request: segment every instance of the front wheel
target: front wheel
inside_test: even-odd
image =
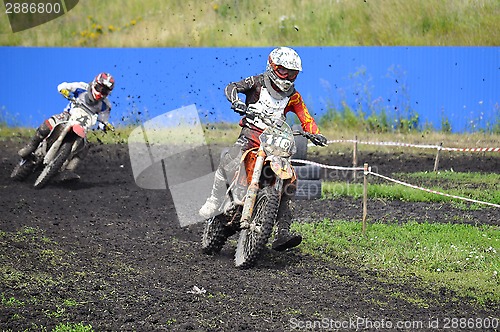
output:
[[[253,265],[266,245],[271,235],[274,224],[276,219],[279,206],[279,196],[272,187],[266,187],[259,192],[255,205],[250,228],[242,230],[240,233],[235,255],[235,266],[241,268],[246,268]]]
[[[63,142],[59,150],[54,159],[49,162],[43,169],[41,173],[36,180],[34,184],[34,188],[39,189],[43,188],[48,182],[51,178],[57,174],[63,165],[70,155],[72,149],[73,141],[67,141]]]

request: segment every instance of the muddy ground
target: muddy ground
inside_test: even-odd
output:
[[[403,321],[410,332],[443,329],[448,318],[475,318],[499,317],[498,302],[482,308],[448,290],[423,287],[413,278],[398,279],[383,272],[350,268],[339,262],[324,262],[302,253],[297,248],[280,254],[269,249],[255,268],[244,270],[235,269],[233,263],[234,241],[227,244],[219,256],[206,256],[200,252],[200,224],[183,228],[178,225],[174,208],[166,190],[143,190],[134,183],[126,145],[95,145],[79,172],[82,177],[80,183],[51,185],[38,191],[31,187],[33,181],[15,183],[8,178],[15,162],[19,143],[1,142],[0,188],[0,252],[1,280],[0,331],[50,330],[62,322],[90,324],[95,331],[274,331],[307,330],[314,324],[322,330],[381,330]],[[434,220],[438,222],[498,223],[499,212],[493,208],[465,212],[446,204],[435,204],[370,201],[368,213],[370,221]],[[344,198],[335,200],[296,201],[296,220],[311,220],[325,217],[361,220],[361,201]],[[432,170],[434,159],[428,155],[409,155],[402,152],[397,154],[377,153],[360,153],[360,163],[367,162],[378,167],[378,172],[385,175],[401,172]],[[491,154],[442,154],[440,168],[444,170],[496,172],[500,171],[500,156]],[[326,157],[310,156],[314,160],[340,166],[351,166],[350,156],[332,153]]]

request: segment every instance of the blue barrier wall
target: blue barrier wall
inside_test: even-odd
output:
[[[231,111],[223,93],[225,84],[263,71],[271,48],[100,48],[42,48],[0,47],[0,70],[2,77],[0,84],[0,108],[3,119],[14,125],[36,126],[51,114],[60,112],[67,103],[55,90],[61,81],[90,81],[95,74],[101,71],[109,71],[116,76],[116,88],[111,97],[114,107],[111,120],[116,124],[140,118],[145,120],[174,109],[194,103],[202,113],[203,121],[238,121],[238,116]],[[476,127],[483,128],[500,119],[500,48],[494,47],[296,47],[303,61],[303,70],[296,84],[313,114],[318,118],[325,113],[329,105],[340,106],[343,100],[356,110],[359,104],[366,113],[384,109],[391,116],[406,116],[409,111],[419,115],[421,124],[428,123],[440,129],[443,117],[451,123],[453,131],[464,131]]]

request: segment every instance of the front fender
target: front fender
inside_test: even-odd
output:
[[[270,166],[273,171],[276,175],[278,177],[284,180],[293,178],[294,176],[294,171],[289,160],[285,158],[276,156],[269,156],[265,159],[270,163]]]
[[[57,137],[50,147],[46,154],[44,158],[44,164],[48,164],[56,155],[63,142],[73,141],[72,153],[74,154],[83,148],[81,142],[85,142],[85,133],[83,130],[83,139],[78,131],[84,128],[80,126],[68,124],[69,125],[63,126],[62,125]],[[75,127],[78,128],[75,132]]]
[[[73,124],[72,127],[72,131],[80,137],[83,138],[87,137],[86,136],[86,131],[84,127],[82,125],[78,124]]]

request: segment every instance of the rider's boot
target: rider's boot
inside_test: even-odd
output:
[[[302,241],[302,237],[300,234],[290,233],[290,222],[282,219],[283,220],[278,220],[278,227],[275,239],[272,244],[272,249],[279,251],[283,251],[289,248],[295,247],[299,245]]]
[[[22,157],[23,158],[25,158],[35,151],[41,142],[50,132],[50,130],[48,126],[44,123],[43,122],[37,129],[34,136],[32,137],[26,146],[22,148],[18,151],[18,155]]]
[[[290,233],[290,227],[292,220],[292,215],[289,204],[290,206],[291,197],[283,196],[278,213],[277,220],[277,231],[275,237],[275,239],[272,244],[272,249],[279,251],[283,251],[289,248],[295,247],[299,245],[302,241],[302,237],[300,234]]]
[[[227,191],[226,184],[226,180],[222,171],[221,168],[218,168],[215,174],[213,186],[212,190],[211,195],[206,201],[204,205],[200,208],[199,213],[204,219],[208,219],[220,213],[219,209],[225,195],[226,189]]]
[[[54,179],[54,181],[58,182],[75,181],[79,180],[80,176],[74,172],[77,167],[81,161],[80,157],[76,156],[72,159],[71,159],[65,169],[59,173],[58,173]]]
[[[76,168],[80,165],[81,161],[86,157],[89,151],[89,145],[84,143],[83,147],[81,149],[68,163],[65,169],[56,176],[56,181],[76,181],[80,179],[80,176],[75,172]]]
[[[64,181],[73,180],[79,180],[80,176],[79,175],[75,173],[76,168],[77,168],[81,161],[81,159],[77,156],[75,156],[68,164],[66,167],[65,171],[63,173]]]

